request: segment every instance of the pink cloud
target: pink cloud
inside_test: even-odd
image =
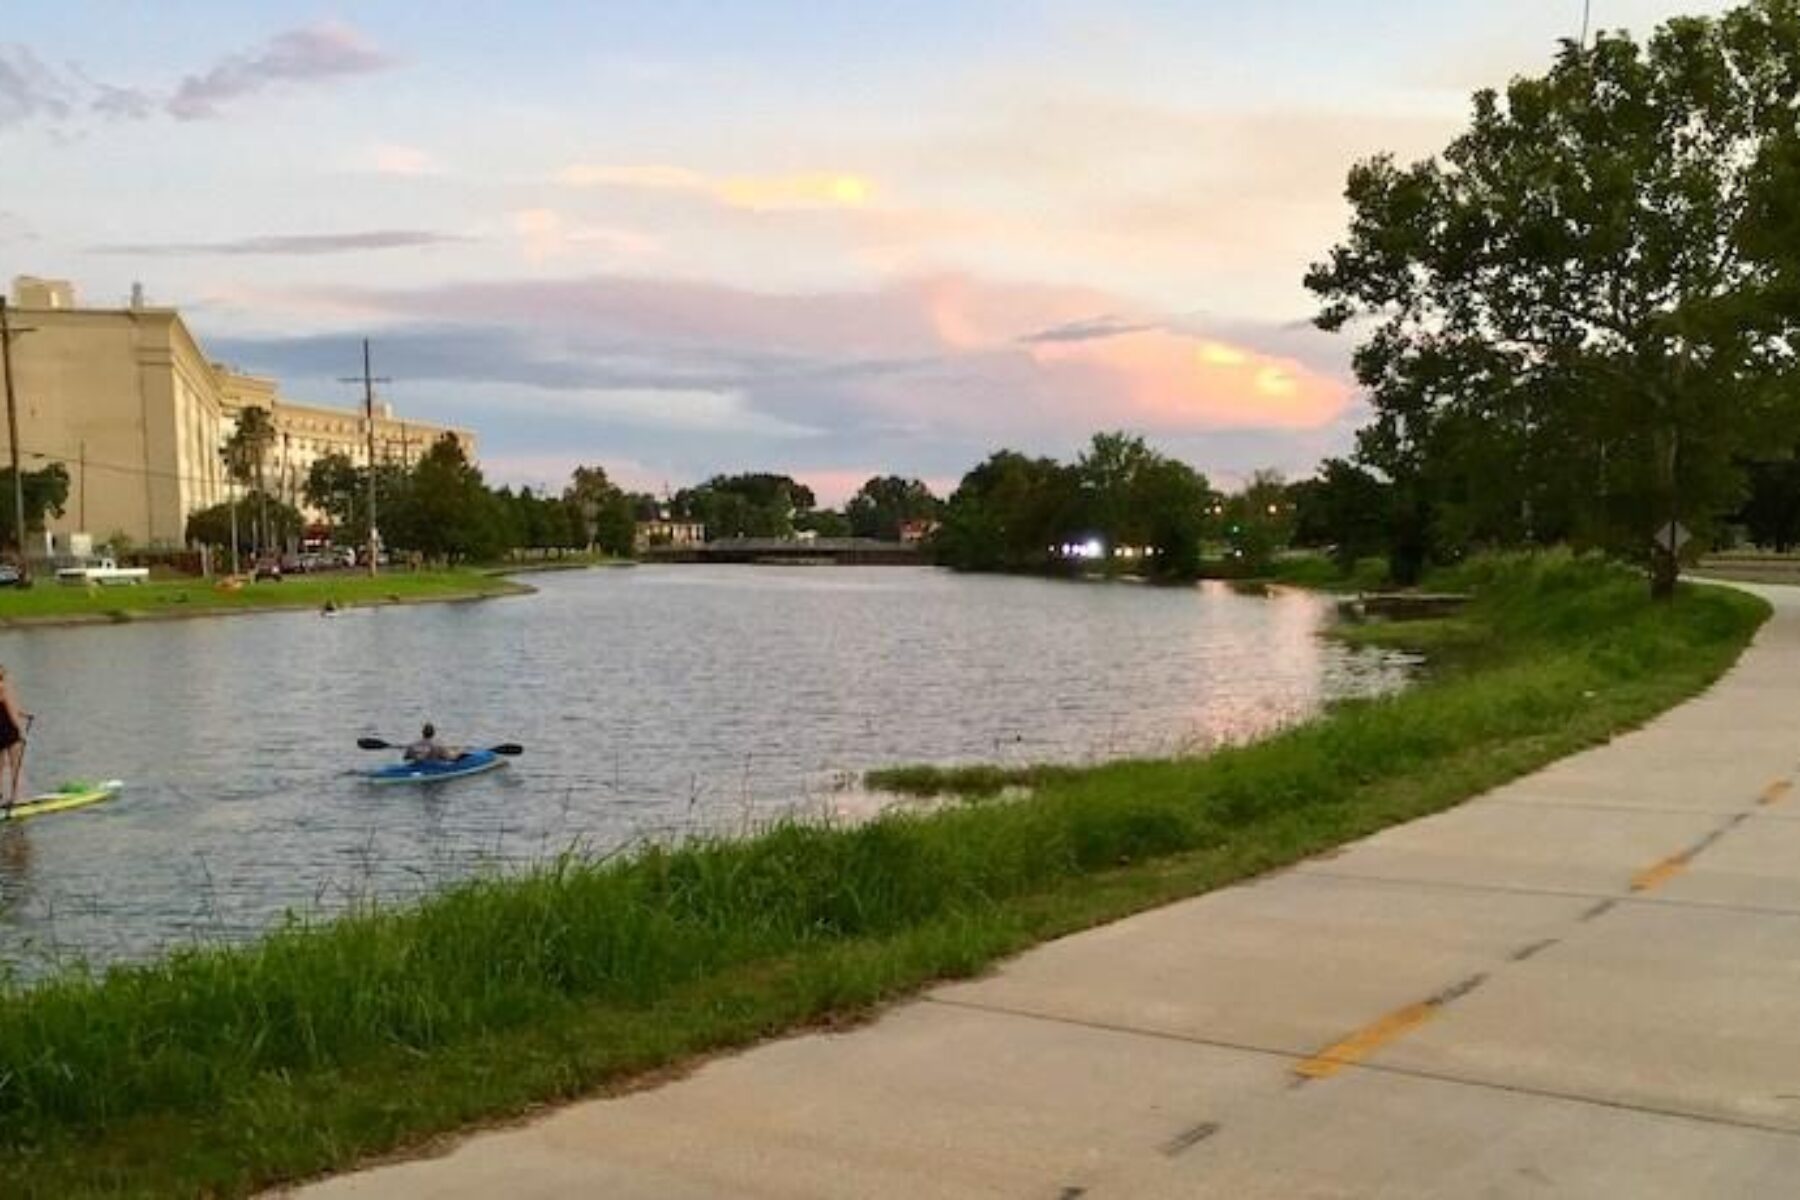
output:
[[[1113,426],[1177,434],[1226,429],[1306,430],[1323,427],[1343,413],[1353,398],[1344,374],[1279,349],[1296,335],[1274,331],[1261,340],[1241,327],[1194,327],[1097,289],[1005,282],[948,274],[899,281],[871,290],[781,294],[682,280],[604,276],[570,280],[459,284],[413,292],[334,290],[334,300],[403,320],[528,329],[535,344],[551,346],[561,367],[591,353],[593,375],[561,386],[600,390],[608,373],[628,363],[637,392],[727,389],[742,396],[748,408],[809,429],[856,428],[886,437],[926,437],[951,432],[998,440],[1051,433],[1068,439]],[[667,383],[642,376],[666,370]]]

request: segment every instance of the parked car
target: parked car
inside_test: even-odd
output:
[[[253,578],[258,581],[269,580],[279,582],[283,576],[281,562],[274,560],[265,560],[256,564]]]
[[[0,587],[16,586],[22,582],[22,574],[17,566],[10,564],[0,564]]]

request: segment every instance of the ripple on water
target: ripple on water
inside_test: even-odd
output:
[[[28,783],[99,774],[126,778],[129,791],[110,805],[0,828],[0,961],[29,976],[57,953],[111,962],[188,941],[252,936],[286,912],[329,913],[364,898],[412,898],[477,871],[515,868],[577,846],[602,852],[640,839],[743,829],[782,811],[861,813],[870,803],[853,792],[862,769],[899,762],[1082,762],[1128,755],[1180,753],[1246,739],[1309,716],[1327,700],[1394,689],[1407,678],[1406,658],[1318,639],[1330,601],[1295,591],[1248,598],[1225,589],[1083,586],[902,568],[721,568],[689,566],[539,575],[539,595],[480,604],[353,611],[332,622],[307,614],[0,633],[0,656],[35,714]],[[371,789],[350,772],[382,759],[353,749],[362,733],[403,741],[427,718],[458,742],[522,741],[528,752],[504,771],[428,789]]]

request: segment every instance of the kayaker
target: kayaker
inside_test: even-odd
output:
[[[402,755],[405,762],[424,762],[453,761],[460,757],[460,753],[439,743],[436,739],[436,732],[433,724],[428,722],[423,725],[419,739],[405,747]]]
[[[0,665],[0,782],[4,795],[4,807],[9,809],[19,800],[22,776],[22,766],[26,745],[24,734],[30,717],[19,709],[12,685],[7,682],[5,668]]]

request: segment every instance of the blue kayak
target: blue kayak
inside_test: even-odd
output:
[[[362,772],[362,777],[371,784],[408,784],[437,782],[483,773],[506,765],[506,759],[489,749],[479,749],[466,752],[454,760],[414,762],[402,762]]]

